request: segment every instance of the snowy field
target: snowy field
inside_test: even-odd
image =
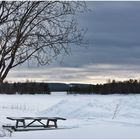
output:
[[[13,132],[11,136],[10,136],[9,132],[3,130],[1,126],[0,130],[0,134],[1,138],[8,139],[95,139],[99,139],[97,138],[104,139],[131,139],[140,138],[140,95],[116,95],[118,94],[112,95],[68,95],[61,93],[57,93],[50,95],[0,95],[0,126],[15,123],[5,118],[8,116],[13,117],[24,116],[41,116],[46,117],[51,116],[55,116],[67,118],[67,121],[58,121],[58,126],[66,129],[52,130],[33,131],[23,132]]]

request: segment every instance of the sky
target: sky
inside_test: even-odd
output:
[[[86,34],[84,39],[88,41],[87,47],[82,46],[72,46],[71,54],[69,56],[65,56],[62,62],[59,60],[55,60],[50,64],[42,67],[34,66],[30,66],[26,67],[20,66],[11,70],[6,80],[11,81],[25,81],[27,80],[47,82],[54,82],[77,83],[88,83],[92,84],[101,83],[106,83],[109,79],[113,79],[121,81],[127,80],[131,78],[136,79],[140,79],[140,1],[134,1],[136,2],[128,1],[107,2],[105,1],[101,2],[89,1],[91,2],[86,2],[88,7],[91,10],[84,13],[79,13],[77,16],[77,20],[79,24],[79,28],[83,28],[87,30]]]

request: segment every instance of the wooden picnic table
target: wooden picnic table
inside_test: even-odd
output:
[[[13,121],[17,121],[16,122],[15,128],[21,127],[25,128],[30,127],[45,127],[43,128],[53,127],[57,128],[57,120],[66,120],[65,118],[57,117],[8,117],[6,118]],[[37,122],[41,125],[35,125],[35,122]],[[53,124],[50,124],[50,122],[53,122]],[[45,122],[45,123],[43,122],[44,120]],[[26,122],[29,121],[31,122]],[[20,126],[19,124],[20,122]]]

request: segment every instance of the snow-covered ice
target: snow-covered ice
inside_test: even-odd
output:
[[[2,138],[23,139],[84,139],[99,139],[97,138],[104,139],[108,139],[106,138],[114,139],[118,138],[125,139],[123,138],[130,139],[140,138],[140,132],[139,134],[140,126],[140,95],[121,95],[117,94],[113,95],[68,95],[61,93],[56,93],[51,95],[0,95],[0,124],[1,126],[5,124],[10,124],[15,123],[11,121],[6,119],[7,116],[13,117],[24,116],[55,116],[67,118],[67,121],[58,121],[58,126],[68,129],[50,130],[37,131],[19,132],[13,132],[11,137],[5,132],[1,128],[0,135]]]

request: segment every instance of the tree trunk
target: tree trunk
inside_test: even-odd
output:
[[[0,84],[4,83],[3,82],[3,80],[1,76],[0,78]]]

